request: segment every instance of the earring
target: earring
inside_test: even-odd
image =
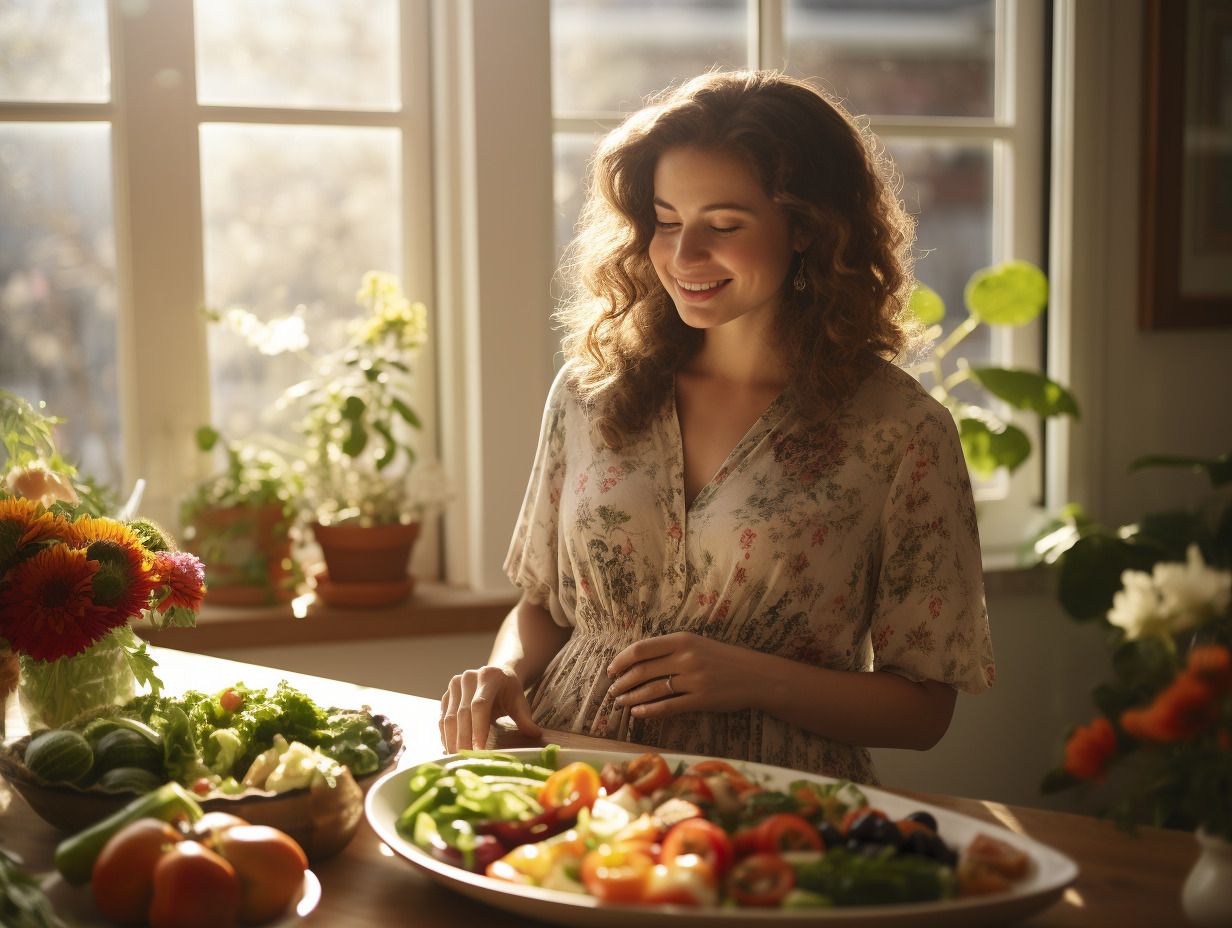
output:
[[[802,261],[795,275],[793,281],[793,286],[796,292],[801,292],[805,291],[808,285],[808,281]]]

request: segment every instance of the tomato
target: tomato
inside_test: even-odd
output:
[[[667,792],[670,796],[682,798],[695,803],[711,803],[714,798],[713,791],[705,779],[699,776],[681,775],[668,785]]]
[[[222,709],[228,712],[234,712],[241,708],[244,702],[244,698],[232,688],[227,689],[219,695],[219,702]]]
[[[900,833],[904,839],[915,832],[923,832],[929,834],[934,834],[933,830],[928,825],[921,822],[909,819],[901,819],[894,822]]]
[[[211,779],[207,777],[201,777],[194,780],[189,788],[198,795],[203,796],[209,793],[213,788],[213,783]]]
[[[581,864],[581,881],[589,893],[605,903],[636,903],[644,901],[646,883],[654,863],[650,855],[631,847],[616,847],[604,844],[586,854]]]
[[[202,845],[192,841],[181,841],[160,857],[153,870],[153,894],[148,913],[150,928],[226,928],[234,924],[240,906],[241,888],[239,879],[233,867],[220,856]]]
[[[646,882],[643,901],[648,904],[701,905],[715,905],[718,901],[718,881],[709,864],[702,858],[695,855],[686,855],[654,866]]]
[[[190,836],[195,840],[202,841],[213,850],[213,842],[219,833],[225,830],[238,825],[248,825],[247,821],[230,813],[222,812],[210,812],[203,815],[191,828]]]
[[[843,816],[839,829],[844,835],[847,835],[855,821],[865,815],[874,815],[886,820],[889,817],[883,811],[869,808],[865,806],[858,806],[850,809]]]
[[[791,865],[779,855],[758,853],[739,861],[727,875],[726,886],[729,897],[739,905],[767,907],[777,906],[795,886],[795,872]]]
[[[663,839],[661,853],[661,862],[670,865],[676,858],[688,855],[695,855],[705,860],[717,879],[721,879],[731,865],[734,854],[733,844],[725,830],[707,819],[696,818],[683,821],[673,827]]]
[[[1007,892],[1011,887],[1010,881],[985,861],[964,858],[957,867],[958,896],[963,897],[989,895]]]
[[[553,773],[539,790],[538,800],[545,810],[554,811],[562,818],[575,816],[582,807],[590,808],[598,797],[601,784],[599,774],[588,764],[581,762],[575,762]]]
[[[220,830],[214,837],[214,848],[234,869],[240,881],[241,890],[238,917],[245,925],[267,921],[284,912],[302,885],[309,861],[300,845],[287,835],[269,826],[241,824]]]
[[[673,775],[667,763],[662,756],[654,753],[646,753],[628,762],[625,772],[625,781],[642,795],[649,795],[656,790],[669,785],[672,781]]]
[[[731,838],[735,857],[739,859],[758,852],[758,838],[760,833],[757,826],[744,826],[732,834]]]
[[[817,830],[809,821],[794,813],[783,812],[772,815],[756,826],[755,846],[759,852],[777,854],[785,851],[808,850],[823,850],[823,843]]]
[[[485,869],[485,874],[496,879],[538,885],[551,871],[558,862],[567,858],[581,859],[586,852],[585,842],[575,829],[570,830],[534,844],[525,844],[514,848]]]
[[[723,777],[738,795],[750,790],[758,788],[734,767],[725,761],[714,759],[710,759],[693,764],[684,770],[683,776],[695,776],[704,778]]]
[[[626,777],[625,764],[619,764],[609,761],[604,766],[600,772],[600,782],[605,791],[606,795],[610,796],[617,792],[622,786],[626,785]]]
[[[173,826],[161,820],[147,818],[135,821],[117,831],[106,843],[95,862],[92,874],[92,889],[98,908],[108,919],[123,923],[145,922],[153,894],[153,872],[156,864],[168,848],[181,840],[181,835]]]
[[[796,790],[793,795],[800,804],[798,814],[807,819],[812,819],[822,810],[822,801],[820,795],[810,786],[805,786]]]

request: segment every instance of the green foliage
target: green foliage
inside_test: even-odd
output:
[[[1049,301],[1046,275],[1026,261],[1012,261],[975,271],[965,287],[964,298],[968,316],[941,341],[940,323],[946,311],[939,294],[918,282],[906,309],[928,327],[932,345],[927,360],[914,372],[931,376],[930,392],[949,409],[956,421],[968,466],[977,476],[986,479],[1002,466],[1012,472],[1030,456],[1031,441],[1025,432],[986,407],[960,399],[953,391],[968,380],[1015,409],[1031,412],[1045,418],[1058,415],[1079,416],[1078,403],[1068,389],[1037,371],[994,367],[973,368],[960,361],[956,371],[947,375],[943,366],[945,359],[980,325],[1022,327],[1037,318]]]
[[[222,470],[194,486],[180,502],[180,516],[184,525],[191,526],[203,511],[243,506],[256,507],[279,505],[288,521],[293,517],[303,488],[302,480],[291,464],[273,449],[262,445],[260,438],[247,441],[230,441],[225,444],[225,464]],[[213,450],[221,438],[219,431],[204,425],[196,433],[198,447],[203,451]]]

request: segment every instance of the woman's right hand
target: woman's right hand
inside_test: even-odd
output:
[[[511,670],[498,665],[486,665],[454,676],[441,700],[441,716],[439,724],[442,742],[446,753],[452,754],[464,749],[485,750],[492,722],[503,716],[510,716],[520,732],[531,737],[538,737],[542,731],[533,721],[521,682]]]

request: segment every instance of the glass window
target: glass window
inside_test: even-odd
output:
[[[401,273],[401,134],[394,128],[298,127],[208,124],[201,127],[201,159],[207,304],[218,311],[238,305],[265,321],[294,313],[301,317],[314,346],[323,347],[343,342],[347,323],[357,312],[354,300],[363,272],[370,269]],[[229,436],[246,436],[269,426],[260,419],[286,387],[314,373],[294,354],[264,357],[221,326],[211,326],[209,351],[214,424]]]
[[[558,115],[571,113],[630,112],[640,107],[645,96],[716,66],[741,67],[748,65],[746,36],[748,17],[746,0],[611,0],[551,0],[553,106]]]
[[[118,487],[122,475],[117,366],[117,317],[115,245],[111,191],[111,136],[108,124],[0,123],[0,386],[33,403],[46,402],[46,413],[67,419],[58,429],[57,443],[67,459],[102,482]]]
[[[0,0],[0,100],[30,102],[105,102],[111,97],[106,0]]]
[[[819,79],[855,112],[876,115],[990,117],[994,114],[995,13],[993,0],[787,0],[784,11],[784,48],[793,73]]]
[[[209,0],[195,3],[198,99],[201,103],[263,106],[396,109],[400,103],[398,60],[399,16],[397,0]]]

